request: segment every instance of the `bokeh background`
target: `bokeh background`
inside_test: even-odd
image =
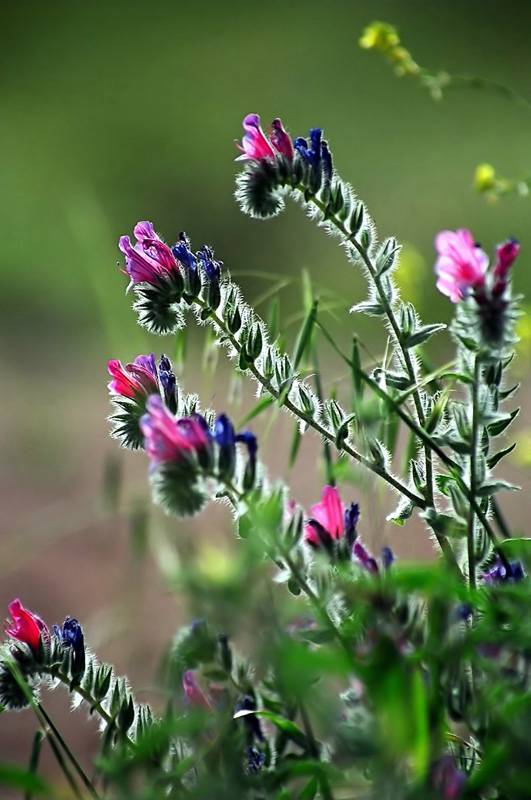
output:
[[[230,547],[230,519],[225,509],[215,509],[190,522],[168,521],[149,508],[144,455],[119,452],[107,434],[106,363],[111,357],[129,361],[140,352],[175,353],[176,341],[153,339],[137,326],[125,292],[126,280],[117,267],[119,234],[130,233],[137,219],[149,219],[169,242],[185,229],[196,248],[207,241],[265,314],[270,296],[278,295],[287,343],[296,334],[301,298],[301,270],[307,270],[318,293],[327,287],[332,329],[347,343],[355,328],[376,350],[383,343],[377,323],[348,316],[348,308],[365,294],[362,277],[345,261],[341,250],[292,205],[277,219],[262,224],[242,215],[233,200],[236,147],[244,114],[258,111],[266,122],[279,115],[294,136],[323,125],[338,168],[368,204],[382,236],[393,234],[407,246],[401,277],[405,296],[417,303],[426,322],[451,319],[452,307],[435,289],[432,271],[434,234],[441,229],[469,226],[487,251],[510,234],[521,240],[522,253],[515,269],[516,289],[530,296],[531,199],[510,196],[490,205],[472,189],[475,165],[488,161],[506,176],[530,175],[531,110],[501,95],[481,90],[449,90],[438,104],[413,79],[396,77],[381,55],[358,48],[360,31],[375,18],[397,24],[404,44],[422,66],[496,79],[531,98],[530,4],[512,1],[501,14],[499,2],[316,2],[201,0],[194,2],[2,2],[0,34],[0,214],[3,230],[0,273],[1,446],[0,483],[1,515],[0,608],[16,596],[52,623],[72,614],[81,620],[94,650],[130,675],[140,695],[154,683],[157,665],[176,626],[193,612],[177,601],[158,564],[155,540],[209,542],[221,549]],[[253,404],[253,387],[232,380],[222,352],[216,366],[210,351],[204,371],[204,333],[191,329],[181,381],[187,391],[200,391],[205,405],[232,410],[237,420]],[[430,557],[431,547],[416,524],[393,532],[383,521],[382,498],[371,496],[363,525],[367,539],[390,541],[403,557]],[[58,693],[46,702],[76,752],[87,757],[96,744],[95,723],[85,724],[84,714],[68,715],[68,700]],[[34,721],[29,713],[0,716],[0,751],[4,761],[26,762]],[[317,499],[322,479],[317,462],[318,444],[310,435],[290,480],[295,498],[308,505]],[[270,473],[284,478],[293,422],[280,415],[273,433],[265,434],[265,421],[256,422]],[[507,465],[505,475],[531,489],[526,467],[526,421],[529,407],[528,358],[524,346],[515,369],[523,383],[520,460]],[[525,491],[504,506],[516,531],[525,529]],[[323,348],[322,365],[328,392],[344,370]],[[448,357],[449,338],[440,337],[430,352],[435,364]]]

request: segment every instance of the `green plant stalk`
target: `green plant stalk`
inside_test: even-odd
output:
[[[56,739],[63,749],[83,783],[90,793],[93,798],[100,798],[92,783],[75,757],[64,739],[41,703],[37,701],[37,707],[45,720],[47,725],[53,733]]]
[[[45,734],[59,764],[63,770],[70,785],[77,797],[81,797],[77,784],[68,767],[57,744],[59,743],[74,767],[94,798],[99,797],[92,784],[49,716],[40,702],[36,700],[17,664],[13,659],[9,657],[6,661],[16,681],[25,694]],[[70,686],[70,681],[66,675],[66,684]],[[42,669],[47,674],[51,674],[48,670]]]
[[[312,757],[320,761],[320,750],[314,734],[310,719],[303,701],[299,700],[298,703],[299,709],[304,731],[310,744],[311,752]],[[333,794],[328,779],[323,774],[319,780],[323,800],[334,800]]]
[[[346,442],[341,444],[341,449],[367,468],[388,482],[395,490],[404,495],[416,505],[422,508],[427,507],[424,499],[413,492],[406,486],[383,468],[373,463]],[[312,416],[297,408],[288,398],[283,396],[283,405],[296,416],[317,432],[326,440],[335,445],[335,437],[321,425]],[[270,380],[260,373],[255,364],[250,362],[248,368],[255,378],[266,390],[270,395],[279,400],[284,393],[276,390]],[[228,329],[223,320],[219,318],[215,312],[210,311],[210,318],[239,354],[242,349],[241,345]],[[207,303],[197,298],[196,304],[204,310],[208,309]]]
[[[66,673],[57,670],[53,668],[45,668],[41,671],[59,680],[66,686],[69,692],[75,692],[81,696],[89,705],[92,710],[96,711],[101,718],[108,724],[114,721],[110,714],[104,709],[100,702],[95,699],[88,691],[84,689],[78,684],[72,685],[72,681]],[[130,747],[135,748],[135,742],[129,737],[125,735],[125,741]]]
[[[35,732],[28,768],[28,772],[33,775],[37,774],[40,755],[42,747],[42,743],[45,737],[45,733],[40,729]],[[32,800],[32,792],[27,790],[24,796],[24,800]]]
[[[451,458],[445,452],[417,422],[403,410],[401,406],[391,397],[372,379],[361,370],[346,356],[341,352],[322,324],[317,322],[328,340],[345,361],[349,364],[372,389],[380,397],[394,410],[395,410],[408,427],[427,445],[432,449],[445,465],[451,469],[455,478],[471,505],[503,563],[507,568],[508,564],[507,558],[499,546],[498,539],[489,521],[477,503],[475,496],[471,493],[470,488],[461,476],[459,465]],[[426,503],[422,508],[427,508]]]
[[[472,411],[472,435],[470,461],[470,492],[475,498],[477,491],[477,460],[478,438],[478,386],[481,373],[481,366],[479,357],[476,355],[474,359],[473,380],[471,389]],[[469,511],[467,531],[467,543],[468,565],[469,584],[472,589],[476,588],[475,544],[475,512],[472,506]]]
[[[339,218],[333,214],[325,218],[356,250],[362,259],[377,290],[381,302],[395,338],[395,342],[401,353],[411,383],[416,387],[418,379],[409,351],[402,344],[399,325],[392,307],[384,293],[376,268],[366,251],[347,230]],[[425,444],[424,449],[426,477],[426,499],[427,505],[435,508],[433,467],[431,449]],[[425,418],[419,391],[414,388],[412,395],[418,422],[422,427],[425,423]],[[308,201],[313,203],[325,216],[326,206],[314,197],[310,197]],[[299,191],[303,190],[303,186],[298,186]]]
[[[75,796],[78,800],[82,800],[83,796],[68,765],[65,760],[53,736],[50,734],[46,737],[54,755],[64,774]]]

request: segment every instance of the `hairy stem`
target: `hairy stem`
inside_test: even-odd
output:
[[[255,378],[271,396],[278,400],[282,397],[283,406],[317,432],[327,441],[337,445],[334,436],[311,415],[298,408],[283,393],[275,388],[269,379],[262,375],[254,363],[249,363],[248,368]],[[385,468],[374,463],[360,453],[347,442],[343,442],[339,448],[367,468],[385,480],[396,490],[407,497],[418,507],[425,509],[426,503],[424,499],[412,491],[405,485],[385,470]],[[230,332],[224,322],[215,312],[211,311],[210,318],[219,330],[223,334],[238,353],[242,352],[242,346]],[[201,308],[207,309],[207,304],[199,298],[196,302]]]
[[[418,384],[418,377],[409,350],[403,346],[400,327],[393,308],[388,299],[383,289],[380,277],[374,264],[366,251],[348,231],[337,216],[331,215],[327,219],[352,246],[362,259],[375,286],[381,303],[386,315],[394,337],[396,346],[400,351],[409,378],[414,387]],[[424,450],[426,478],[426,502],[428,506],[434,507],[434,485],[432,455],[429,447],[425,445]],[[423,426],[425,422],[425,417],[419,390],[414,388],[412,396],[419,425]],[[309,200],[324,214],[327,207],[314,197]]]
[[[481,371],[480,359],[476,356],[474,360],[473,381],[471,389],[472,411],[472,435],[470,461],[470,475],[469,480],[471,493],[475,498],[477,490],[477,459],[478,437],[478,388]],[[475,543],[475,520],[476,518],[474,509],[471,505],[468,518],[467,537],[468,567],[469,584],[471,588],[476,589]]]

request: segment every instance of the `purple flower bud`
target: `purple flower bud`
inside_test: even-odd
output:
[[[375,574],[379,573],[379,567],[374,557],[372,557],[362,543],[359,540],[354,543],[353,554],[365,569],[370,573]]]
[[[382,564],[385,569],[389,569],[395,560],[396,560],[393,552],[391,548],[385,545],[382,549]]]
[[[344,515],[344,529],[345,535],[349,548],[352,548],[357,536],[356,528],[359,517],[359,504],[355,503],[351,503],[345,510]]]
[[[159,364],[158,373],[161,386],[163,391],[165,402],[169,410],[174,414],[177,412],[177,400],[176,377],[172,370],[172,366],[170,360],[164,355],[162,355]]]

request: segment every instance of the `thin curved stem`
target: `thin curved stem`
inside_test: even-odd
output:
[[[381,279],[375,266],[365,249],[347,230],[339,218],[331,214],[327,219],[345,239],[357,252],[362,259],[377,290],[379,298],[392,330],[396,344],[399,349],[411,383],[416,386],[418,382],[418,377],[409,350],[403,346],[400,327],[393,308],[388,299],[382,286]],[[428,506],[435,507],[433,470],[432,455],[430,449],[425,445],[424,450],[426,477],[426,502]],[[412,392],[412,396],[418,421],[422,427],[425,423],[425,417],[419,390],[415,388]],[[312,196],[308,202],[312,203],[324,214],[326,210],[325,205]]]

